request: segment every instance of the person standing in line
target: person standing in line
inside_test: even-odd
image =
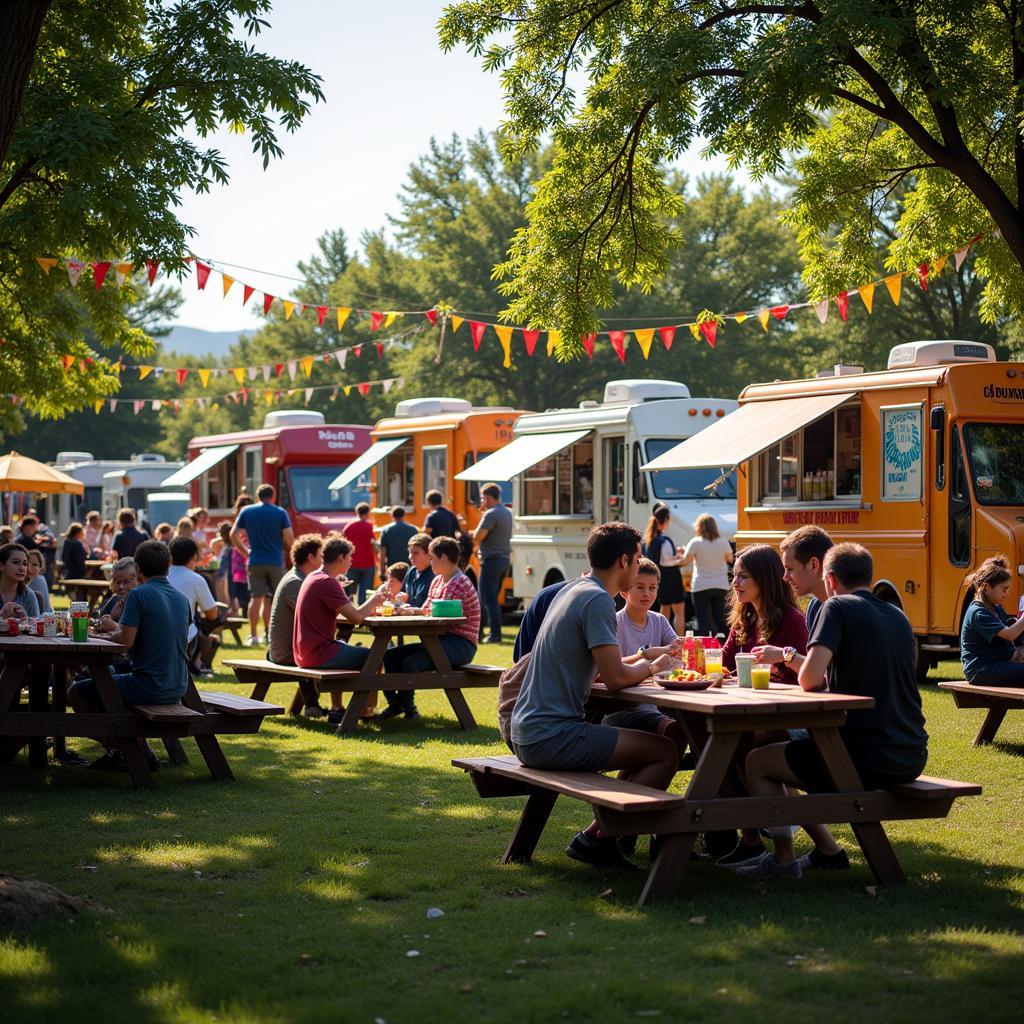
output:
[[[426,503],[431,510],[424,520],[423,532],[433,539],[444,536],[451,537],[457,539],[460,532],[458,520],[454,513],[443,505],[443,499],[441,493],[436,490],[430,490],[425,496]]]
[[[684,634],[686,621],[686,595],[680,568],[681,560],[667,531],[671,520],[671,512],[667,506],[663,505],[655,509],[649,520],[644,536],[643,555],[654,562],[661,572],[658,596],[659,609],[671,622],[678,635]]]
[[[375,568],[379,546],[374,536],[374,528],[370,518],[370,505],[361,501],[355,508],[357,519],[344,527],[343,534],[353,546],[352,562],[348,574],[357,587],[356,602],[361,605],[365,600],[367,592],[374,587]]]
[[[290,520],[286,511],[274,504],[275,490],[271,484],[261,484],[257,490],[257,503],[244,506],[238,514],[230,534],[231,544],[246,557],[249,594],[248,616],[250,624],[250,635],[246,642],[250,646],[260,646],[259,623],[262,616],[265,637],[268,632],[272,599],[284,573],[285,552],[294,541]],[[243,542],[242,531],[246,534]]]
[[[405,520],[405,509],[400,505],[394,505],[391,511],[393,522],[382,529],[380,537],[380,557],[379,568],[382,580],[385,575],[389,566],[406,560],[408,546],[412,539],[418,532],[417,528]]]
[[[727,618],[725,600],[729,589],[727,568],[733,561],[732,546],[720,535],[715,517],[709,513],[699,515],[695,523],[695,535],[685,546],[679,563],[680,569],[692,563],[694,567],[691,579],[691,591],[699,636],[716,636],[727,632]]]
[[[502,643],[500,593],[502,584],[509,571],[511,551],[510,544],[514,517],[503,501],[500,487],[495,483],[487,483],[481,489],[481,508],[484,514],[472,536],[478,548],[480,564],[479,596],[482,609],[486,615],[488,626],[488,643]],[[481,632],[480,641],[483,642],[483,621],[481,618]]]
[[[89,558],[99,558],[104,557],[101,547],[101,542],[103,523],[99,512],[94,510],[88,512],[86,517],[84,542],[89,552]]]
[[[134,511],[129,508],[122,508],[118,514],[118,521],[119,529],[112,542],[112,549],[116,558],[133,557],[140,544],[149,539],[148,534],[136,528],[136,517]]]

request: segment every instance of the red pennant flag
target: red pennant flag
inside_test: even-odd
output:
[[[197,284],[199,290],[204,290],[212,269],[210,266],[205,264],[198,260],[194,261],[196,266]]]
[[[615,352],[623,365],[625,364],[625,331],[611,331],[607,334]]]
[[[581,342],[586,352],[589,360],[593,358],[595,347],[596,334],[589,334],[581,338]]]
[[[255,290],[254,287],[248,285],[244,285],[243,304],[242,302],[243,307],[245,306],[251,297]]]
[[[426,318],[432,326],[436,326],[437,318],[438,315],[436,310],[432,309],[425,312],[424,314]]]
[[[843,321],[846,321],[848,316],[848,307],[849,301],[848,292],[842,291],[836,297],[836,302],[840,316]]]
[[[367,382],[357,384],[357,388],[360,394],[360,395],[364,396],[368,395],[371,385]]]
[[[324,321],[329,308],[330,307],[324,306],[317,306],[316,309],[317,309],[318,325],[323,326]]]
[[[384,343],[376,343],[376,348],[379,359],[383,359],[384,353]]]
[[[187,377],[189,372],[189,368],[179,368],[176,372],[176,378],[179,386],[183,386]]]
[[[98,262],[93,263],[94,279],[95,288],[98,290],[102,285],[112,264],[108,261]]]
[[[351,349],[356,358],[361,358],[363,345],[359,345],[355,346]]]
[[[922,262],[917,268],[920,286],[921,286],[922,290],[928,291],[928,284],[929,266],[927,262]]]
[[[676,330],[675,326],[666,326],[657,329],[662,340],[666,350],[670,350],[673,342],[675,330]]]
[[[385,313],[374,311],[370,311],[370,330],[375,331],[379,329],[387,315]]]
[[[473,343],[474,351],[479,351],[480,346],[487,327],[486,323],[473,321],[469,321]]]
[[[522,330],[524,343],[528,356],[533,356],[541,331],[537,330],[526,330]]]
[[[775,318],[780,321],[784,319],[790,307],[787,305],[782,305],[780,306],[772,307],[770,311]]]
[[[280,377],[283,371],[285,363],[277,363],[274,368],[275,376]]]
[[[154,282],[158,270],[160,260],[146,260],[145,263],[148,279],[151,286]]]
[[[710,347],[715,348],[718,325],[716,320],[701,322],[699,326],[701,332]]]
[[[275,299],[275,296],[265,293],[264,292],[263,306],[265,315],[268,314]]]
[[[60,357],[64,372],[67,372],[71,367],[74,363],[74,357],[70,355],[64,355]]]

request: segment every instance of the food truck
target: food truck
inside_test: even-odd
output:
[[[354,519],[354,505],[369,498],[368,492],[355,485],[332,489],[331,483],[341,469],[363,454],[370,445],[370,427],[363,425],[327,424],[322,413],[310,410],[277,410],[266,413],[262,429],[193,437],[188,446],[188,464],[162,482],[165,490],[191,489],[193,504],[208,509],[213,525],[231,518],[234,501],[243,490],[255,500],[258,486],[270,483],[277,489],[276,503],[289,513],[295,535],[311,532],[324,534],[342,528]]]
[[[971,598],[964,577],[990,556],[1003,552],[1016,568],[1011,613],[1021,596],[1024,571],[1024,363],[998,362],[990,345],[961,341],[921,341],[893,347],[886,371],[865,373],[858,367],[839,366],[813,379],[750,385],[741,394],[738,412],[645,465],[656,474],[701,469],[719,472],[738,469],[738,547],[764,542],[776,545],[792,530],[805,523],[821,525],[835,540],[862,543],[874,555],[875,592],[906,612],[919,642],[918,678],[923,678],[936,657],[957,652],[961,623]]]
[[[522,413],[509,407],[475,407],[464,398],[428,397],[398,402],[394,416],[380,420],[373,429],[373,445],[333,481],[332,488],[357,486],[369,490],[375,523],[381,528],[392,522],[391,508],[400,504],[406,509],[406,521],[421,527],[429,510],[425,501],[426,492],[436,490],[442,494],[446,507],[465,520],[470,531],[479,524],[479,481],[461,482],[455,473],[471,466],[507,445],[513,438],[513,426]],[[506,503],[511,504],[511,488],[504,480],[500,482]],[[478,567],[475,555],[471,567],[474,574]]]
[[[456,475],[458,481],[512,480],[515,523],[512,544],[515,597],[529,600],[544,586],[577,576],[588,567],[586,544],[590,531],[596,523],[623,520],[644,531],[655,503],[664,502],[673,513],[669,534],[677,546],[692,537],[693,522],[704,511],[715,515],[721,534],[731,540],[736,524],[734,493],[727,479],[714,495],[705,488],[719,475],[703,469],[662,474],[653,479],[640,467],[675,446],[681,439],[705,429],[737,408],[736,400],[692,398],[685,383],[658,380],[621,380],[607,383],[602,402],[582,401],[578,407],[523,415],[516,421],[513,442],[501,451]]]

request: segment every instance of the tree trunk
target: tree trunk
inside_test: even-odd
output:
[[[52,0],[4,0],[0,5],[0,165],[2,163],[13,136],[21,106],[24,89],[33,62],[39,34]]]

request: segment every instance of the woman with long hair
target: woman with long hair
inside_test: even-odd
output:
[[[698,634],[702,636],[715,636],[726,631],[727,625],[725,601],[728,590],[728,565],[733,562],[732,545],[720,535],[715,517],[709,513],[703,513],[695,520],[695,536],[686,544],[679,566],[684,567],[692,562],[694,566],[691,581],[691,591],[698,628]]]
[[[48,586],[45,577],[45,561],[42,552],[37,549],[28,550],[28,569],[26,581],[27,587],[36,594],[41,613],[48,613],[52,612]]]
[[[110,520],[104,520],[102,523],[99,542],[100,557],[105,559],[112,557],[112,548],[115,531],[114,523]]]
[[[0,545],[0,618],[21,618],[25,616],[35,618],[40,614],[38,601],[35,593],[27,586],[28,566],[28,551],[24,546],[14,543]]]
[[[1024,614],[1014,619],[1004,610],[1003,604],[1009,597],[1013,576],[1004,555],[986,559],[964,582],[973,589],[974,598],[965,615],[960,638],[961,657],[966,678],[973,685],[1024,687],[1024,652],[1014,644],[1024,632]]]
[[[686,616],[685,606],[686,594],[680,569],[681,559],[672,540],[667,533],[671,517],[670,509],[664,505],[656,506],[648,522],[644,535],[643,554],[659,567],[661,574],[658,592],[658,603],[662,614],[669,618],[678,635],[685,630]]]
[[[723,665],[730,670],[735,670],[736,653],[750,653],[755,646],[768,645],[794,648],[801,654],[806,653],[807,633],[805,617],[798,607],[791,587],[784,579],[784,567],[778,552],[768,545],[758,544],[741,550],[735,557],[729,612],[729,634],[723,648]],[[788,665],[781,663],[772,667],[773,677],[776,681],[797,684],[797,673]]]
[[[88,554],[84,541],[84,527],[79,522],[74,522],[69,525],[64,535],[64,541],[61,554],[61,560],[63,564],[62,577],[66,580],[80,580],[86,577],[86,562]]]

